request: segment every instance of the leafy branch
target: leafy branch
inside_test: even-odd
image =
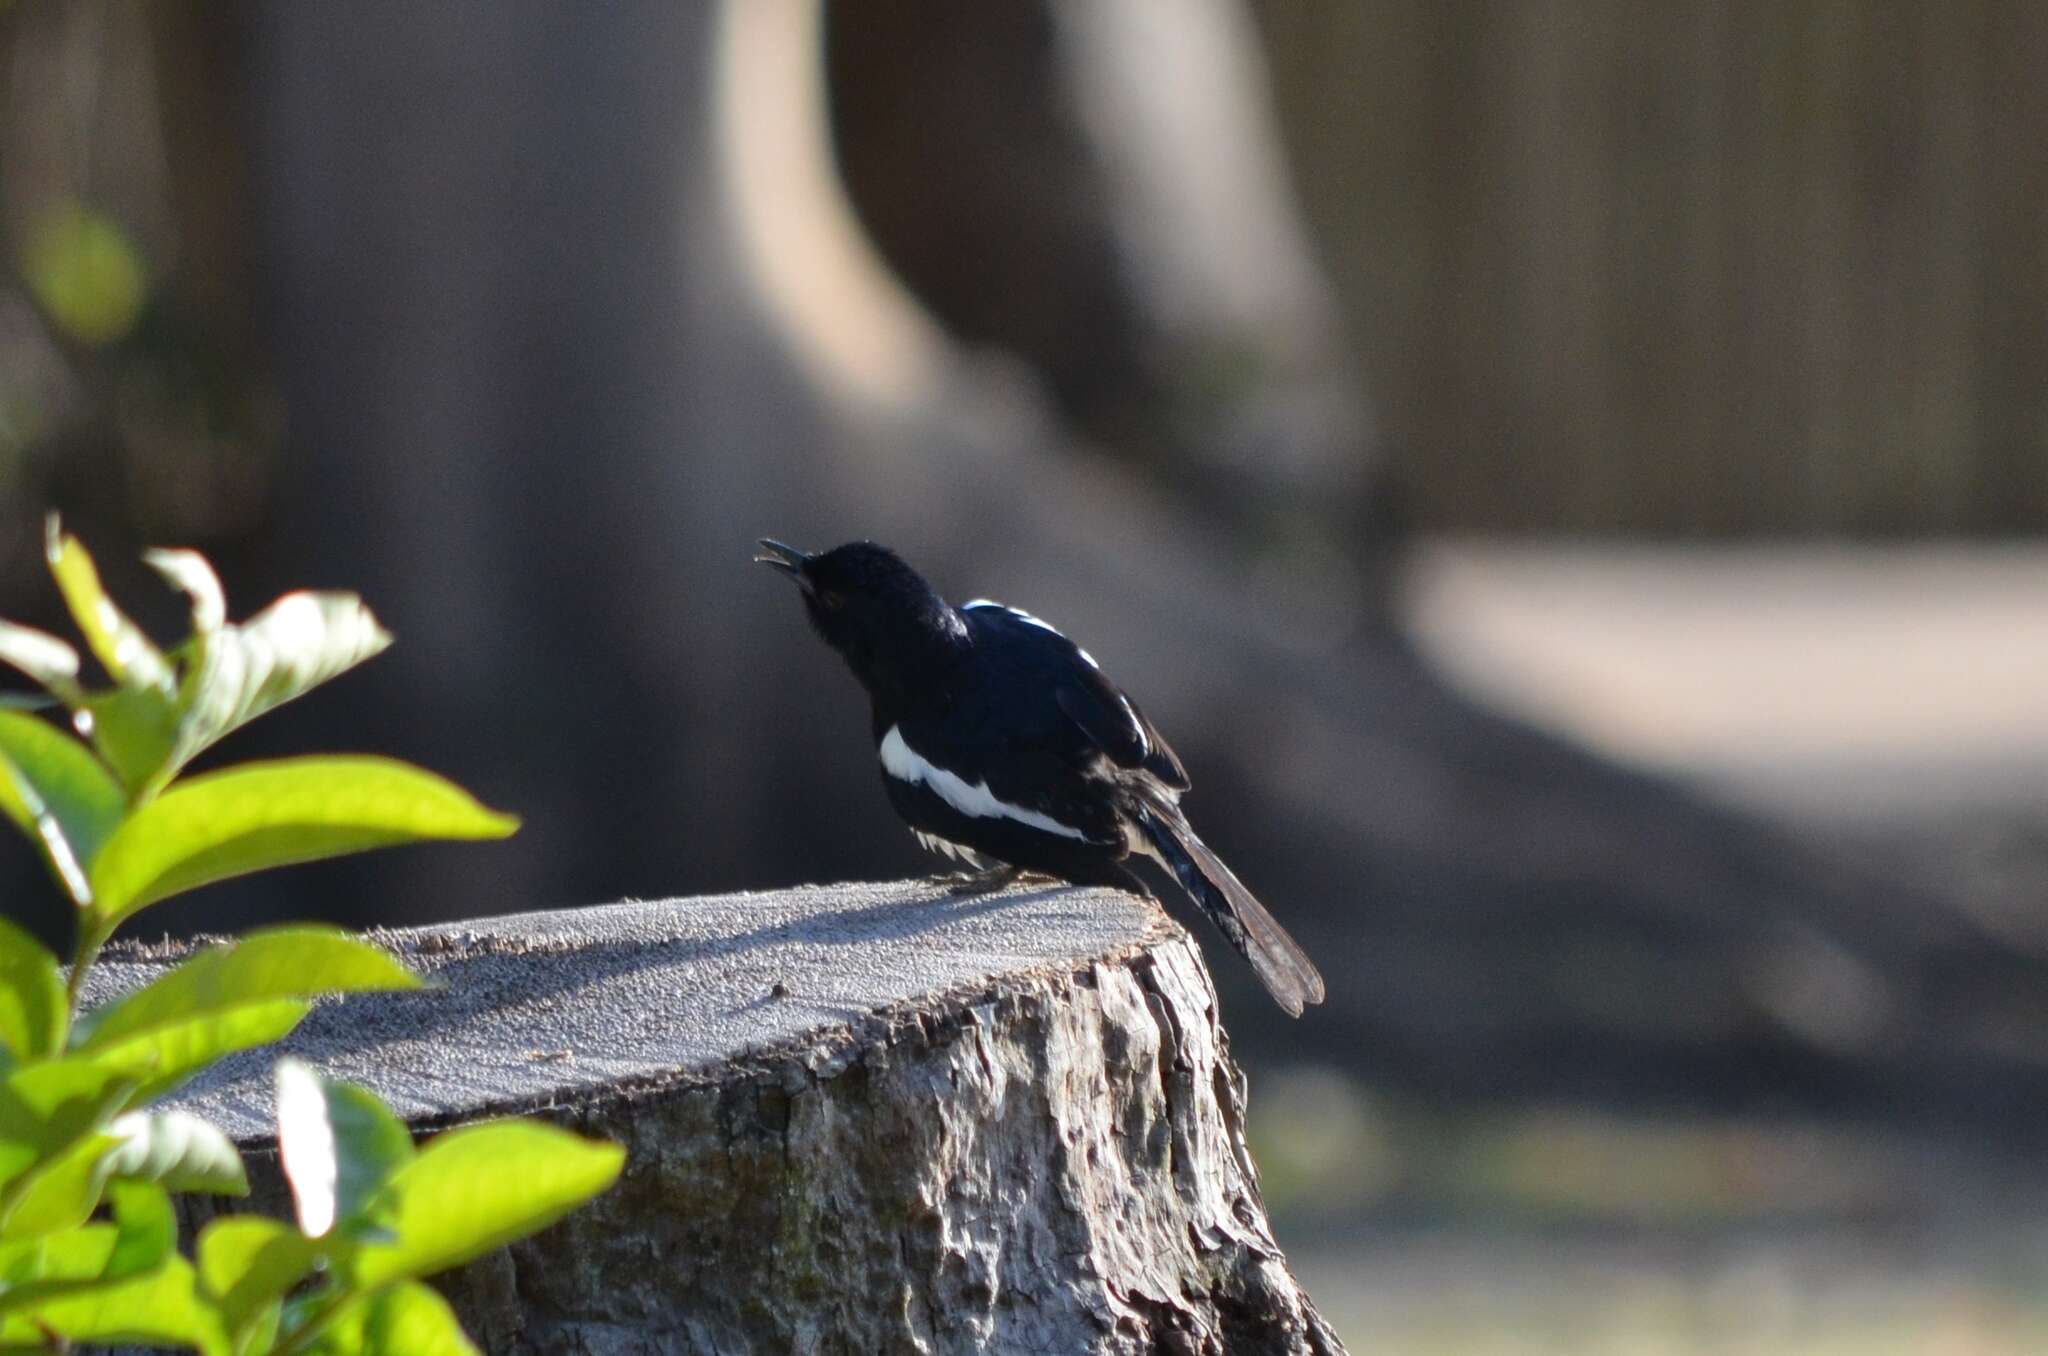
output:
[[[287,1058],[277,1065],[279,1142],[296,1209],[295,1224],[235,1214],[208,1223],[189,1258],[179,1251],[171,1193],[247,1194],[246,1175],[236,1146],[204,1119],[153,1105],[217,1059],[288,1035],[319,996],[416,988],[420,982],[382,950],[328,927],[275,927],[199,953],[141,989],[81,1014],[84,983],[108,937],[143,908],[179,893],[244,873],[410,841],[503,838],[518,825],[439,777],[388,758],[318,756],[249,763],[181,778],[193,757],[240,726],[381,652],[391,639],[353,594],[293,592],[237,626],[212,568],[192,551],[151,551],[147,561],[190,600],[192,635],[164,652],[107,597],[89,554],[52,519],[46,540],[50,570],[108,686],[88,688],[79,651],[59,638],[0,621],[0,659],[37,681],[53,702],[0,701],[0,812],[29,838],[77,914],[76,941],[68,969],[22,928],[0,918],[0,1351],[63,1350],[83,1341],[182,1347],[214,1356],[296,1353],[371,1356],[475,1352],[443,1300],[420,1279],[540,1228],[608,1186],[622,1168],[623,1151],[535,1121],[503,1120],[451,1130],[416,1149],[405,1126],[373,1096]],[[37,713],[50,704],[69,712],[70,732]]]

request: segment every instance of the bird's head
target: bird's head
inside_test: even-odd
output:
[[[754,560],[785,573],[798,584],[809,621],[821,637],[840,653],[871,693],[902,684],[907,670],[949,654],[965,639],[965,628],[959,616],[912,567],[886,547],[867,541],[851,542],[814,555],[771,539],[762,539]]]

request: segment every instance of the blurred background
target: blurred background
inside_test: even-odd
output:
[[[237,616],[298,585],[359,589],[399,637],[389,656],[230,742],[229,758],[320,748],[387,751],[433,766],[527,820],[508,845],[415,849],[210,891],[147,918],[186,932],[291,916],[388,923],[929,870],[878,795],[861,698],[748,552],[764,533],[812,546],[872,535],[920,563],[948,595],[1013,599],[1078,635],[1172,736],[1196,779],[1192,816],[1322,963],[1331,1001],[1292,1025],[1211,945],[1282,1243],[1355,1352],[2034,1353],[2048,1342],[2048,156],[2048,9],[2028,1],[1709,3],[1190,0],[552,5],[491,0],[293,6],[158,0],[12,0],[0,20],[0,616],[64,628],[39,552],[42,514],[59,507],[144,623],[173,637],[183,609],[134,559],[146,544],[197,546],[219,565]],[[0,853],[0,899],[56,935],[63,916],[25,844]]]

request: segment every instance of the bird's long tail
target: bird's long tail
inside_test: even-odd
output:
[[[1177,806],[1160,798],[1148,797],[1139,821],[1157,856],[1227,939],[1245,956],[1272,997],[1291,1016],[1300,1016],[1305,1006],[1322,1002],[1326,994],[1323,978],[1302,948],[1239,880],[1227,865],[1197,836]]]

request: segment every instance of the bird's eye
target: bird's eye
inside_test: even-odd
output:
[[[841,594],[830,590],[820,590],[815,595],[817,603],[828,610],[837,610],[843,605],[843,598]]]

